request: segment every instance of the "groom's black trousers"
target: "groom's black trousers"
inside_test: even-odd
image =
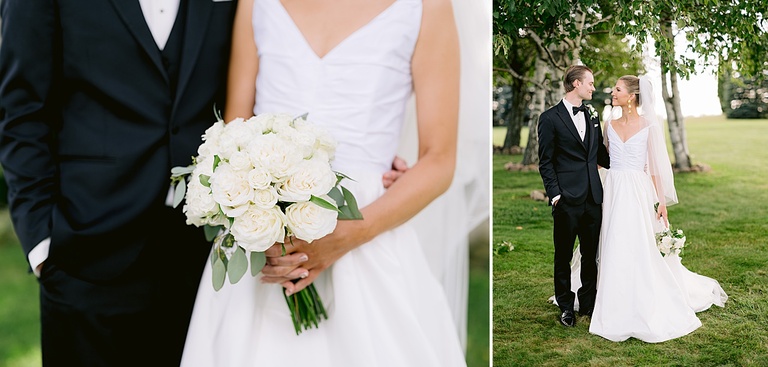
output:
[[[574,310],[575,295],[571,288],[571,261],[576,237],[579,238],[581,257],[581,264],[580,277],[582,285],[578,291],[579,306],[580,311],[585,312],[591,310],[594,306],[596,294],[597,272],[597,253],[602,215],[602,209],[600,204],[596,204],[591,194],[582,204],[570,204],[561,200],[554,206],[552,212],[554,224],[553,234],[555,250],[554,257],[554,283],[556,300],[561,310]]]

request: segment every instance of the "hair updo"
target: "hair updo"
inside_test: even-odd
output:
[[[640,94],[639,77],[632,75],[626,75],[619,78],[619,80],[623,81],[627,88],[627,93],[636,95],[636,103],[639,107],[642,103]]]

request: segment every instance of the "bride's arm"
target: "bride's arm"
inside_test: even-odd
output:
[[[361,210],[365,220],[341,220],[333,233],[310,244],[294,239],[294,246],[286,245],[287,252],[298,251],[308,253],[309,261],[303,266],[310,270],[308,277],[294,284],[278,277],[265,277],[262,281],[282,283],[288,293],[293,293],[306,287],[321,273],[347,252],[372,239],[379,234],[402,224],[411,218],[447,189],[451,183],[455,167],[459,96],[459,77],[460,73],[458,39],[450,0],[424,0],[423,5],[422,25],[412,60],[413,82],[416,102],[419,142],[419,158],[415,165],[393,183],[384,195]],[[274,247],[268,251],[280,251]]]
[[[227,122],[239,117],[247,119],[252,116],[255,102],[255,82],[258,70],[258,56],[257,47],[254,40],[252,23],[253,5],[253,0],[242,0],[238,2],[234,21],[227,85],[227,94],[224,112],[224,120]]]

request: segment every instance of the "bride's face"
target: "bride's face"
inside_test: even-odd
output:
[[[618,80],[616,84],[611,93],[612,97],[612,106],[625,106],[628,102],[631,97],[625,84],[622,80]]]

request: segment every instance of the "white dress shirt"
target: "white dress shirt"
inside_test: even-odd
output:
[[[179,8],[180,0],[139,0],[140,5],[146,22],[159,49],[162,50],[166,44],[172,30]],[[28,255],[28,259],[34,273],[38,278],[40,275],[40,266],[47,258],[49,253],[51,238],[46,238],[37,245]]]
[[[172,30],[179,8],[180,0],[139,0],[144,17],[147,24],[159,49],[163,50]]]
[[[583,142],[585,136],[586,120],[586,113],[589,112],[579,113],[573,114],[573,106],[578,108],[563,98],[563,102],[580,136]]]

